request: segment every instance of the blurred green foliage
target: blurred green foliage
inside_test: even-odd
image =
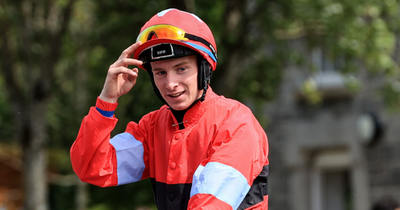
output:
[[[252,102],[258,111],[267,102],[274,99],[284,75],[283,68],[289,63],[312,69],[305,60],[303,54],[289,45],[291,40],[304,37],[309,48],[324,46],[330,59],[343,58],[344,64],[341,70],[345,73],[359,72],[359,61],[369,72],[386,76],[387,82],[380,91],[383,98],[391,108],[400,107],[399,68],[398,59],[395,55],[400,23],[399,1],[393,0],[282,0],[275,1],[255,0],[251,1],[231,0],[174,1],[120,0],[77,0],[74,5],[71,22],[69,22],[67,33],[62,37],[61,53],[54,69],[54,84],[46,115],[48,130],[49,170],[65,175],[73,173],[69,160],[69,149],[75,139],[82,119],[101,91],[108,67],[117,59],[122,50],[134,43],[142,25],[152,16],[162,10],[173,6],[194,12],[208,24],[213,32],[218,46],[218,66],[211,84],[216,92],[239,100]],[[123,209],[133,209],[140,206],[154,206],[149,179],[138,183],[103,189],[93,186],[89,187],[90,196],[89,209],[96,210]],[[140,70],[138,83],[132,91],[119,100],[119,107],[116,112],[119,122],[113,134],[123,132],[127,123],[132,120],[137,121],[145,114],[160,107],[161,103],[154,94],[147,74],[144,70]],[[24,60],[24,52],[18,50],[12,55],[16,60],[15,71],[18,77],[16,82],[22,87],[27,87],[27,81],[40,76],[33,71],[48,53],[49,47],[44,44],[48,36],[44,31],[31,38],[28,48],[34,59]],[[12,46],[20,44],[18,37],[29,36],[24,34],[19,10],[24,6],[23,2],[0,0],[0,20],[9,21],[7,29],[0,25],[1,33],[6,33]],[[14,142],[15,125],[13,108],[8,100],[10,92],[0,91],[0,141],[9,143]],[[74,186],[65,186],[51,185],[49,196],[51,209],[74,209],[74,197],[76,190]],[[311,83],[306,83],[303,90],[315,104],[322,100]],[[39,12],[32,20],[39,29],[43,23]],[[6,90],[4,76],[0,73],[0,90]],[[348,84],[353,91],[359,89],[361,85],[353,82]],[[0,48],[5,46],[5,39],[0,39]],[[53,3],[63,5],[67,1],[59,0]],[[261,111],[255,113],[261,119]],[[6,62],[3,57],[0,62]]]
[[[0,91],[0,138],[0,142],[2,142],[11,143],[12,141],[14,130],[12,114],[10,105],[7,100],[7,93],[4,91]],[[4,90],[4,84],[3,79],[4,78],[0,77],[0,90]]]

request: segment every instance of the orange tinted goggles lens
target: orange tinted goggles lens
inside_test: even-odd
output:
[[[187,40],[189,39],[185,38],[185,33],[186,32],[181,29],[174,26],[168,25],[156,25],[149,27],[142,31],[138,36],[136,41],[140,41],[143,43],[142,44],[149,40],[153,39],[154,37],[157,38],[163,38],[177,40]]]

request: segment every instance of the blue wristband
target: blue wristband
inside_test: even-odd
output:
[[[115,110],[113,111],[108,111],[102,110],[96,107],[96,108],[99,112],[101,114],[106,117],[112,117],[114,114]]]

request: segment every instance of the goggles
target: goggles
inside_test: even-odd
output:
[[[144,43],[150,40],[154,37],[158,38],[159,39],[169,39],[183,41],[191,40],[200,42],[204,44],[206,46],[212,51],[210,57],[214,59],[216,62],[217,56],[217,55],[213,46],[206,40],[198,36],[191,34],[186,33],[184,30],[177,27],[171,25],[161,24],[162,25],[157,25],[151,26],[142,31],[138,36],[136,41],[140,41]],[[206,49],[200,46],[196,45],[198,49],[202,50]],[[208,50],[204,51],[209,54]],[[193,46],[195,45],[191,44],[189,45]]]

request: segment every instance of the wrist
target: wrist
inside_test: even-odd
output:
[[[110,98],[105,96],[106,95],[102,93],[104,92],[102,91],[98,98],[99,98],[103,101],[110,103],[117,103],[118,97],[114,98]]]
[[[118,103],[116,102],[114,103],[107,101],[104,100],[99,96],[96,101],[96,107],[102,110],[107,111],[115,111],[118,105]]]
[[[96,110],[102,115],[106,117],[111,117],[113,116],[118,104],[119,103],[112,103],[102,100],[99,96],[96,101]]]

